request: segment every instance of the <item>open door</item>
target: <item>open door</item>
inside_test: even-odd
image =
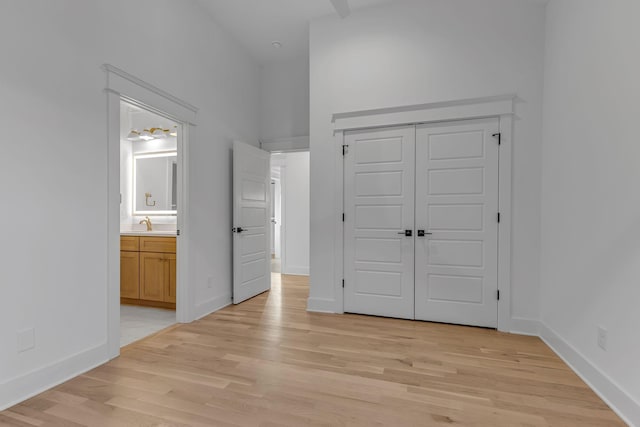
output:
[[[271,280],[270,273],[270,228],[271,224],[270,193],[270,158],[269,153],[247,144],[234,141],[233,164],[233,197],[234,201],[233,218],[233,265],[234,269],[233,288],[233,303],[237,304],[270,289]]]

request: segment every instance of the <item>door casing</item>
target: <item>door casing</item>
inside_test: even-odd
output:
[[[120,355],[120,218],[119,214],[120,196],[120,102],[124,101],[165,117],[177,123],[179,127],[178,138],[178,173],[181,182],[178,194],[178,229],[181,233],[177,238],[177,273],[176,320],[181,323],[188,323],[195,320],[194,291],[191,286],[188,269],[189,215],[189,135],[196,122],[198,108],[110,64],[105,64],[101,67],[106,76],[105,90],[107,105],[107,165],[108,170],[107,189],[107,296],[107,358],[112,359]]]

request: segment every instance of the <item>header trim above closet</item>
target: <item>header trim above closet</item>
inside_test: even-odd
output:
[[[334,114],[331,119],[334,124],[334,132],[361,129],[433,122],[494,117],[514,114],[514,107],[517,95],[501,95],[497,96],[452,101],[428,103],[408,106],[394,107],[339,113]]]

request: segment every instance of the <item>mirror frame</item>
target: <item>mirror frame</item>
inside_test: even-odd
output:
[[[132,159],[133,159],[132,192],[132,216],[177,216],[177,210],[156,210],[152,211],[136,210],[137,186],[137,160],[140,159],[150,158],[169,157],[177,156],[177,150],[172,150],[168,151],[134,153]]]

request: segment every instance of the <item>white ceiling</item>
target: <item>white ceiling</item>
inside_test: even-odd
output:
[[[315,18],[332,14],[338,16],[330,0],[197,0],[211,15],[213,19],[242,44],[259,63],[264,63],[272,61],[284,60],[304,55],[308,52],[308,22]],[[395,0],[349,0],[349,7],[353,10]],[[282,43],[282,47],[278,50],[271,45],[274,40]]]

